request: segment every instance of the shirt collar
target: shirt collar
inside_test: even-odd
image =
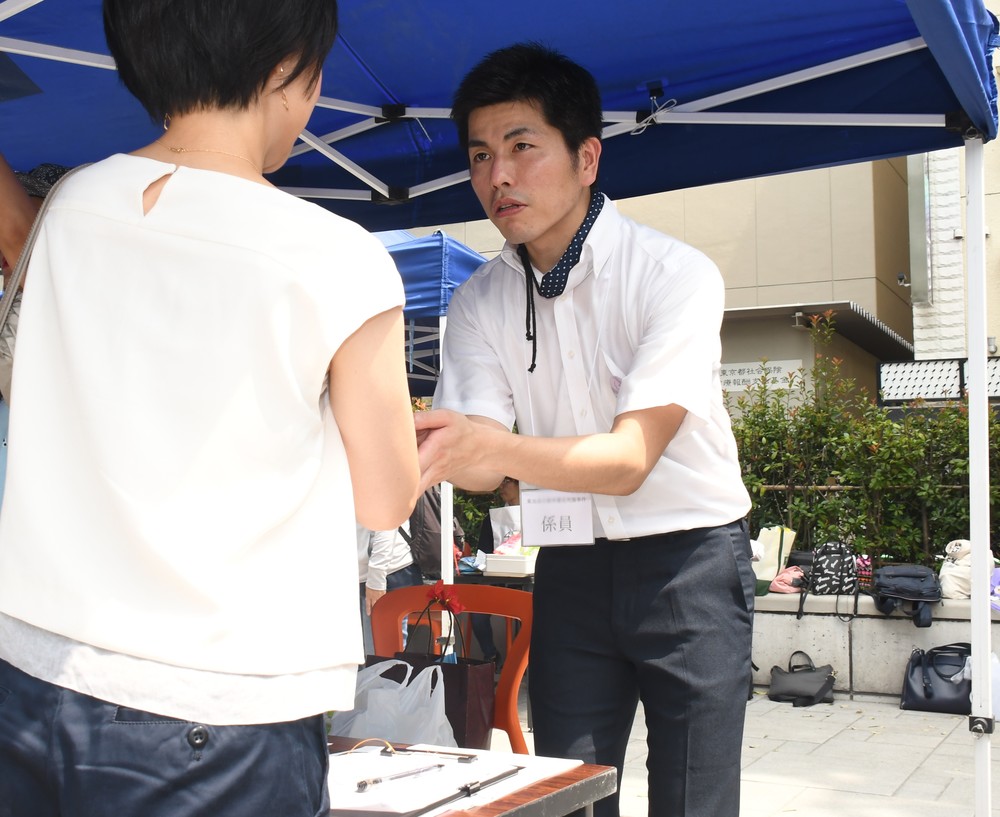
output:
[[[584,242],[579,261],[575,268],[592,269],[595,275],[599,276],[612,252],[615,237],[622,218],[613,202],[603,194],[604,204]],[[519,245],[505,242],[500,254],[503,261],[523,276],[523,266],[517,251]],[[578,275],[571,275],[566,288],[572,289],[580,279]]]

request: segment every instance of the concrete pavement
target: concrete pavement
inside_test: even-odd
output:
[[[773,703],[759,690],[747,707],[743,745],[741,817],[973,817],[973,740],[965,717],[900,711],[897,699],[886,697],[848,698],[837,695],[833,704],[796,709],[789,704]],[[622,817],[645,817],[648,808],[645,793],[645,731],[639,716],[630,742],[622,792]],[[1000,817],[1000,737],[992,738],[993,817]]]
[[[742,764],[742,817],[969,817],[973,817],[974,742],[965,717],[898,710],[898,699],[886,696],[836,696],[834,703],[798,709],[769,701],[761,689],[747,705]],[[640,709],[630,738],[622,784],[621,813],[624,817],[647,817],[645,727]],[[1000,734],[992,737],[992,817],[1000,817]],[[494,749],[504,749],[506,735],[495,732]],[[525,733],[531,748],[531,733]],[[522,689],[522,714],[525,703]]]

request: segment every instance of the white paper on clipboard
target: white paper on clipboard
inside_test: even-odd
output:
[[[352,752],[331,755],[328,782],[331,799],[331,817],[361,817],[365,815],[409,814],[420,809],[422,804],[434,803],[459,787],[495,776],[516,767],[517,773],[462,800],[423,813],[420,817],[434,817],[458,807],[465,809],[491,802],[531,784],[566,771],[580,765],[580,761],[477,750],[457,750],[477,757],[473,763],[458,763],[454,748],[414,745],[412,755],[403,750],[392,755],[382,755],[379,747],[368,747]],[[443,769],[373,786],[365,792],[357,792],[357,782],[439,763],[446,763]]]

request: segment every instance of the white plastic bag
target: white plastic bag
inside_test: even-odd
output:
[[[331,719],[330,734],[361,739],[377,738],[400,743],[427,743],[440,746],[457,747],[453,730],[445,713],[445,690],[442,670],[436,666],[428,667],[414,676],[412,666],[403,660],[390,659],[359,670],[354,710],[335,713]],[[400,683],[384,676],[387,671],[401,665],[406,668],[404,680]]]
[[[942,593],[942,598],[963,599],[971,598],[972,579],[972,561],[971,542],[967,540],[953,540],[945,547],[945,557],[941,565],[939,573]]]

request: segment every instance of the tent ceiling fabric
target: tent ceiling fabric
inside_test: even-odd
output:
[[[467,163],[447,114],[452,92],[462,75],[485,53],[515,41],[533,39],[559,49],[590,69],[598,79],[608,117],[601,186],[614,199],[743,178],[959,146],[965,131],[975,130],[988,140],[996,136],[995,87],[990,54],[996,35],[995,21],[978,0],[775,0],[661,4],[630,0],[614,3],[512,2],[498,16],[495,5],[476,0],[340,0],[341,33],[325,67],[321,102],[309,124],[305,142],[273,180],[375,230],[444,224],[480,218],[480,210],[465,179]],[[0,3],[0,47],[42,92],[0,102],[3,152],[18,170],[45,162],[76,164],[145,144],[160,132],[118,83],[104,43],[99,0],[8,0]],[[645,115],[662,105],[657,121],[633,134],[635,114]]]

